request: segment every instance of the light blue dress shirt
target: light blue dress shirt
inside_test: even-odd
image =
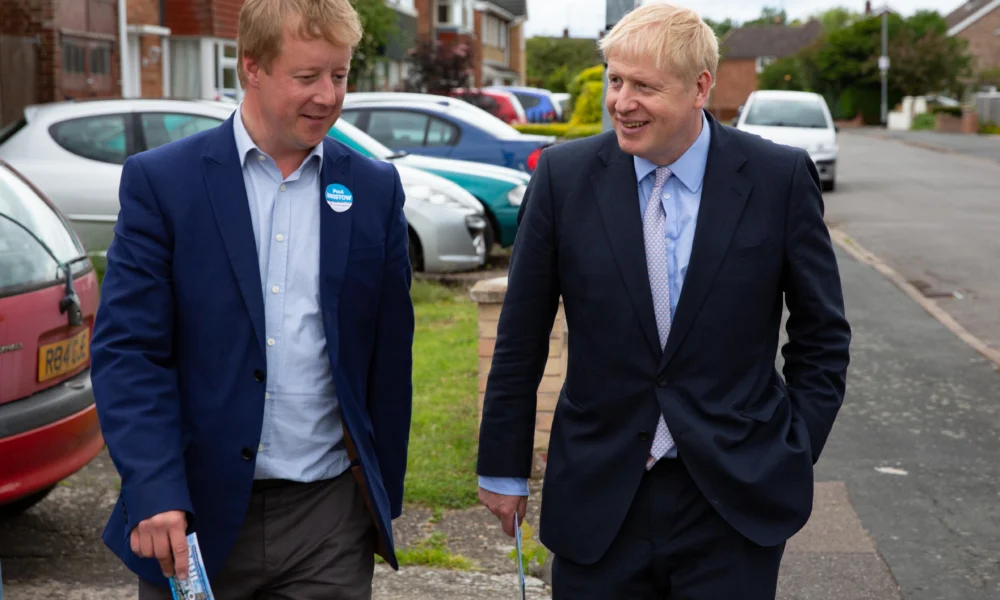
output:
[[[676,161],[668,166],[672,174],[664,185],[661,199],[666,215],[664,235],[667,239],[671,315],[675,314],[689,264],[700,205],[703,182],[709,152],[711,131],[707,118],[703,113],[702,131],[690,148]],[[638,157],[632,157],[638,183],[639,215],[641,219],[653,191],[656,165],[648,160]],[[483,489],[504,495],[525,496],[529,493],[527,479],[479,476],[479,484]],[[674,459],[677,454],[676,445],[665,456]]]
[[[242,105],[234,117],[234,133],[241,162],[258,257],[265,311],[266,362],[268,371],[263,423],[255,470],[255,479],[283,479],[307,482],[335,477],[349,468],[338,401],[323,328],[319,293],[320,235],[319,214],[323,144],[317,145],[296,170],[285,179],[273,159],[261,151],[250,137],[242,121]]]

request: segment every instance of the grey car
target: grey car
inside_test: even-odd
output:
[[[78,102],[65,102],[28,106],[23,117],[0,132],[0,156],[40,188],[65,213],[89,252],[101,255],[110,245],[119,209],[118,191],[122,165],[128,156],[217,126],[230,116],[237,106],[233,103],[196,100],[115,99]],[[486,223],[482,204],[460,186],[442,177],[403,165],[396,165],[406,196],[404,212],[410,228],[411,256],[415,269],[435,273],[475,270],[486,261],[485,232]]]

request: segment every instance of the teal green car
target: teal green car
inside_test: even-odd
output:
[[[488,248],[492,248],[493,244],[506,248],[513,244],[517,226],[516,217],[531,175],[513,169],[481,163],[394,152],[367,134],[343,120],[339,120],[329,132],[330,136],[367,156],[380,160],[389,160],[443,177],[455,183],[470,193],[483,204],[488,223],[485,239]]]

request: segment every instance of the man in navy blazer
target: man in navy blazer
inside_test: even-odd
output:
[[[411,412],[411,354],[414,326],[403,190],[396,170],[388,163],[370,160],[325,135],[340,114],[353,47],[361,37],[361,24],[349,0],[247,0],[242,9],[239,28],[240,78],[247,95],[232,117],[219,127],[129,158],[123,169],[118,217],[94,331],[92,377],[103,434],[121,478],[121,490],[102,539],[139,578],[139,599],[170,598],[166,576],[187,574],[187,534],[196,532],[215,598],[369,599],[376,552],[396,569],[391,521],[401,514]]]
[[[568,369],[552,424],[542,496],[540,538],[553,553],[554,599],[773,600],[784,542],[805,524],[812,509],[813,471],[843,400],[850,337],[836,260],[826,225],[816,169],[807,153],[722,126],[704,110],[719,60],[717,37],[695,12],[658,3],[632,10],[600,43],[607,62],[607,106],[616,131],[548,148],[542,155],[523,204],[486,392],[479,447],[480,498],[510,534],[525,512],[538,386],[547,360],[548,338],[561,299],[568,327]],[[789,311],[783,378],[774,368],[784,303]]]

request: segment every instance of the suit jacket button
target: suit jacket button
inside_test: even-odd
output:
[[[657,385],[660,387],[666,387],[668,382],[667,383],[667,378],[664,376],[662,376],[657,379]]]
[[[251,450],[248,448],[243,448],[241,452],[241,455],[244,460],[250,460],[253,458],[253,454]]]
[[[257,382],[261,382],[265,381],[265,375],[263,371],[259,369],[258,369],[254,371],[254,378]]]
[[[638,435],[638,439],[641,441],[646,441],[649,439],[649,435],[647,431],[640,431]]]

